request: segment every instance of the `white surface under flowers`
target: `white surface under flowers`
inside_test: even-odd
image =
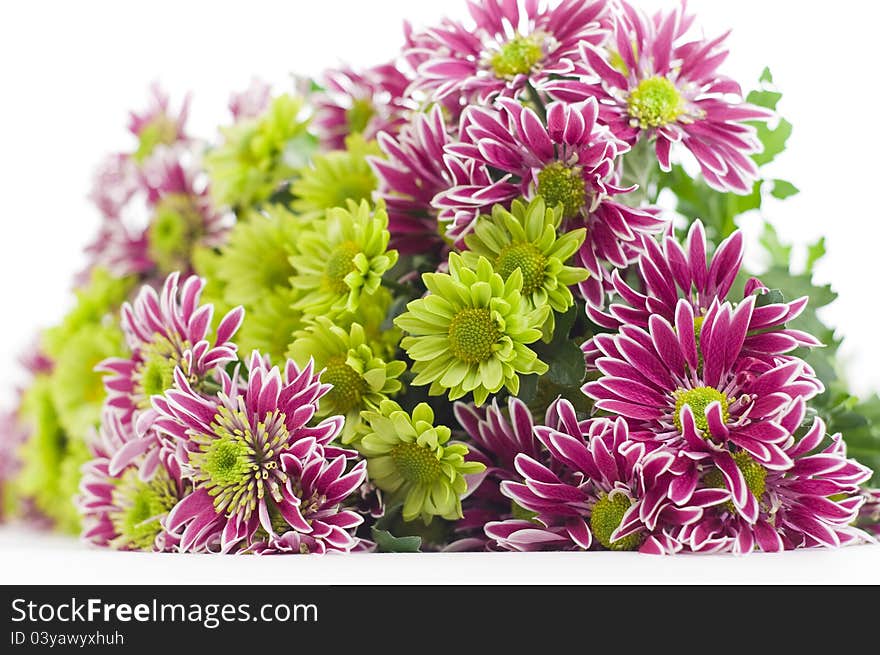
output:
[[[616,552],[558,553],[361,554],[316,556],[259,556],[184,555],[114,552],[89,547],[67,537],[28,534],[15,527],[0,528],[0,580],[4,584],[213,584],[217,585],[260,584],[330,585],[335,584],[690,584],[880,584],[880,545],[857,546],[838,550],[807,550],[778,554],[755,554],[744,557],[687,555],[674,557],[658,557]]]

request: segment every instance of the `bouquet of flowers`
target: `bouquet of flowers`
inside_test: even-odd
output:
[[[155,86],[148,110],[130,115],[134,146],[103,161],[91,196],[103,220],[88,250],[90,265],[75,281],[76,305],[58,325],[42,332],[23,361],[32,376],[2,423],[0,483],[5,515],[76,533],[97,546],[128,550],[276,554],[338,551],[611,550],[651,553],[775,551],[873,541],[880,512],[869,466],[880,470],[880,398],[859,399],[849,391],[835,356],[840,339],[815,314],[835,296],[811,279],[825,242],[810,245],[804,270],[791,270],[791,248],[765,223],[763,271],[746,269],[737,217],[798,193],[791,182],[766,177],[763,168],[782,152],[793,127],[775,112],[781,96],[766,70],[750,94],[722,73],[726,39],[701,37],[683,3],[652,16],[623,0],[469,0],[469,19],[404,30],[399,56],[373,68],[333,70],[278,95],[259,80],[230,100],[231,120],[214,140],[198,139],[187,131],[188,98],[176,106]]]

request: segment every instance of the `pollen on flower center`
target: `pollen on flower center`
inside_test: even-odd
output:
[[[186,342],[176,343],[164,336],[156,334],[152,343],[144,349],[144,360],[138,367],[135,373],[135,384],[138,406],[142,409],[149,408],[151,403],[150,398],[154,395],[161,395],[173,386],[175,368],[179,366],[186,366],[179,355],[190,347]]]
[[[362,98],[354,100],[351,107],[346,111],[345,116],[350,133],[360,133],[364,132],[370,120],[376,113],[375,109],[371,101],[367,99]]]
[[[522,271],[523,285],[522,293],[527,296],[542,287],[547,260],[539,249],[531,243],[523,242],[510,243],[502,249],[495,261],[495,269],[505,280],[518,268]]]
[[[178,500],[176,488],[172,480],[160,469],[152,480],[145,482],[139,479],[137,469],[129,469],[123,475],[113,493],[113,505],[118,509],[111,514],[110,518],[118,537],[119,546],[144,550],[151,550],[156,538],[162,532],[161,518],[171,510]]]
[[[725,423],[729,422],[728,399],[724,394],[712,387],[700,387],[688,390],[680,389],[674,392],[675,404],[673,419],[675,425],[679,432],[682,432],[681,412],[685,405],[689,406],[693,414],[696,427],[702,432],[706,438],[710,437],[708,422],[705,413],[708,406],[716,401],[720,403],[722,412],[722,418]]]
[[[468,308],[460,311],[451,321],[448,335],[451,353],[460,360],[469,364],[479,363],[488,360],[494,352],[494,346],[501,336],[501,332],[493,319],[489,310],[481,308]]]
[[[440,464],[432,450],[420,446],[414,443],[399,443],[391,450],[390,455],[395,466],[402,477],[409,482],[422,485],[432,484],[442,473]]]
[[[543,197],[548,207],[555,207],[562,204],[565,218],[571,218],[577,215],[585,206],[586,198],[586,189],[582,174],[582,170],[578,167],[570,167],[560,162],[555,162],[546,166],[537,176],[537,193]]]
[[[631,93],[628,100],[629,113],[635,126],[645,129],[661,127],[675,122],[685,111],[683,98],[673,82],[664,76],[657,76],[643,80]]]
[[[766,490],[766,484],[767,470],[756,461],[744,450],[733,454],[733,459],[742,473],[749,491],[753,494],[756,499],[761,499]],[[709,487],[723,489],[727,486],[720,470],[715,468],[706,475],[705,484]],[[726,507],[732,512],[736,511],[732,502],[728,501]]]
[[[333,385],[332,390],[328,393],[328,397],[335,405],[335,410],[344,414],[358,406],[367,390],[367,384],[363,377],[347,364],[345,356],[337,355],[327,361],[326,369],[320,378],[322,382]]]
[[[600,497],[593,507],[590,519],[590,526],[593,534],[604,547],[614,551],[629,551],[637,549],[641,542],[641,537],[638,533],[613,541],[611,538],[614,532],[620,527],[623,517],[632,505],[631,499],[623,493],[615,493]]]
[[[202,217],[190,198],[184,194],[171,194],[160,201],[151,220],[148,235],[148,252],[162,272],[168,273],[185,268],[193,246],[201,235]]]
[[[524,75],[529,73],[540,63],[544,56],[541,38],[537,34],[526,36],[517,36],[506,43],[491,57],[490,64],[496,76],[505,79],[512,79],[518,75]]]
[[[345,277],[354,270],[354,258],[360,251],[360,247],[352,241],[348,241],[341,244],[332,251],[327,262],[325,269],[325,280],[332,291],[336,293],[346,293],[350,290],[348,285],[345,281]]]
[[[287,476],[278,467],[277,457],[289,439],[289,434],[284,423],[285,415],[274,410],[252,429],[245,410],[233,411],[222,405],[212,425],[214,436],[196,434],[191,438],[199,447],[198,451],[190,454],[190,462],[194,469],[196,482],[203,482],[210,495],[214,496],[214,506],[219,511],[224,511],[229,515],[238,514],[247,519],[267,492],[277,501],[281,498],[280,486],[287,482]]]

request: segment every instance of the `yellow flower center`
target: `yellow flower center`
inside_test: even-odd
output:
[[[492,355],[494,346],[502,335],[488,309],[480,308],[469,308],[460,311],[451,321],[448,335],[451,353],[460,360],[469,364],[479,363],[488,360]]]
[[[433,483],[441,474],[441,466],[435,455],[430,449],[422,447],[414,443],[401,443],[393,447],[390,453],[391,458],[400,475],[408,482],[421,485],[427,485]]]
[[[536,34],[528,36],[517,36],[506,43],[491,57],[490,64],[496,76],[505,79],[512,79],[519,75],[529,74],[542,60],[544,56],[542,45],[542,39]]]
[[[363,98],[354,100],[351,107],[347,110],[345,115],[348,126],[349,132],[353,134],[364,132],[370,120],[376,113],[373,104],[368,100]]]
[[[177,491],[173,482],[161,468],[150,482],[140,481],[136,469],[129,469],[123,475],[113,493],[113,504],[116,509],[109,515],[117,535],[116,541],[119,546],[144,550],[150,550],[162,529],[160,521],[177,503]]]
[[[334,411],[345,414],[359,406],[363,396],[367,390],[367,385],[362,376],[346,363],[346,356],[338,355],[329,359],[325,370],[321,377],[322,382],[333,385],[332,389],[327,396],[328,400],[334,407]]]
[[[347,241],[336,247],[331,253],[328,259],[325,270],[325,280],[330,290],[336,293],[348,293],[350,289],[348,285],[345,281],[345,277],[355,269],[353,259],[361,250],[359,246],[355,242]]]
[[[591,530],[596,539],[605,547],[614,551],[629,551],[636,550],[641,542],[641,536],[637,533],[612,542],[611,536],[621,525],[623,517],[632,505],[632,501],[624,493],[617,493],[612,495],[604,495],[598,499],[593,508],[590,519]]]
[[[573,218],[582,210],[586,202],[586,188],[580,167],[570,167],[560,162],[555,162],[546,166],[537,176],[537,193],[543,197],[548,207],[555,207],[562,205],[565,218]]]
[[[760,500],[766,491],[766,484],[767,470],[757,462],[746,451],[739,451],[733,455],[734,461],[742,473],[749,491],[753,494],[756,499]],[[705,483],[708,487],[722,489],[727,487],[724,477],[720,470],[715,468],[706,475]],[[736,509],[732,502],[728,501],[725,505],[730,512],[735,513]]]
[[[191,198],[184,194],[173,194],[166,197],[159,203],[151,220],[148,235],[148,253],[163,274],[179,270],[183,270],[188,266],[192,249],[196,242],[202,235],[202,217]]]
[[[535,245],[525,242],[510,243],[502,249],[495,261],[495,270],[506,280],[517,268],[521,270],[523,278],[523,286],[522,293],[527,296],[542,287],[547,263],[546,257]]]
[[[684,100],[672,81],[662,75],[643,80],[630,94],[628,101],[629,114],[637,126],[644,129],[661,127],[674,123],[685,111]]]
[[[701,431],[706,438],[710,437],[708,422],[705,412],[709,405],[716,401],[720,403],[722,412],[722,419],[725,424],[729,421],[728,399],[717,389],[710,387],[699,387],[690,390],[680,389],[674,392],[675,406],[673,420],[675,425],[680,433],[683,429],[681,418],[681,412],[685,405],[689,406],[693,414],[696,427]]]

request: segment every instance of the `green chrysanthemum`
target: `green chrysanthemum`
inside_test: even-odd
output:
[[[44,333],[41,344],[49,356],[57,357],[71,338],[84,329],[101,325],[109,315],[114,314],[126,299],[136,283],[136,279],[132,277],[119,278],[112,276],[107,270],[98,268],[92,271],[89,283],[75,291],[77,300],[73,309],[67,314],[59,325],[48,330]]]
[[[349,200],[359,203],[365,200],[369,201],[378,185],[377,179],[367,161],[367,156],[382,154],[376,142],[367,142],[358,135],[346,139],[346,150],[330,152],[315,157],[311,166],[300,170],[301,177],[292,185],[291,191],[295,198],[293,208],[305,215],[314,215],[323,216],[326,210],[336,207],[345,207]]]
[[[21,420],[29,430],[29,437],[22,447],[20,454],[23,466],[15,482],[16,496],[31,499],[38,510],[56,522],[59,528],[68,532],[78,532],[78,512],[73,502],[78,482],[78,474],[75,484],[71,485],[71,471],[78,472],[78,467],[83,461],[84,442],[76,443],[70,439],[61,426],[52,397],[49,376],[40,376],[35,379],[22,399]]]
[[[376,292],[370,298],[370,302],[361,304],[352,312],[345,312],[334,318],[334,323],[344,330],[348,330],[356,323],[360,324],[363,328],[368,342],[372,344],[375,353],[386,360],[394,358],[403,335],[401,330],[393,325],[389,319],[389,312],[395,299],[392,294],[386,287],[379,287]]]
[[[235,339],[241,353],[248,354],[257,349],[264,355],[268,355],[274,363],[284,362],[296,331],[303,328],[303,314],[292,307],[298,297],[297,292],[289,288],[255,297],[250,305],[246,305],[247,310],[246,319]]]
[[[397,251],[387,249],[390,238],[387,214],[383,204],[378,205],[372,215],[368,202],[362,201],[359,205],[353,202],[347,203],[347,209],[337,208],[328,210],[325,220],[313,222],[310,230],[299,233],[297,241],[297,254],[289,259],[297,273],[289,281],[304,293],[295,306],[310,315],[325,315],[330,312],[355,311],[364,296],[373,296],[380,287],[382,275],[396,264],[398,257]]]
[[[402,383],[397,379],[406,369],[406,364],[401,361],[387,362],[376,352],[377,348],[367,340],[363,327],[358,323],[353,323],[349,330],[344,330],[325,317],[317,317],[314,324],[296,333],[290,352],[291,356],[300,366],[305,366],[310,358],[314,359],[317,369],[322,369],[321,382],[333,385],[333,389],[321,399],[320,410],[322,415],[344,415],[346,419],[342,436],[343,442],[350,442],[360,422],[361,410],[378,408],[380,403],[402,390]]]
[[[57,354],[54,367],[49,380],[51,395],[61,424],[65,431],[74,438],[85,439],[91,429],[100,423],[101,407],[106,395],[102,375],[94,370],[105,359],[122,356],[126,351],[123,333],[117,325],[105,325],[81,330],[71,337]]]
[[[407,305],[407,312],[397,318],[394,323],[410,335],[402,340],[401,345],[414,362],[413,371],[418,374],[412,384],[419,385],[431,384],[430,393],[437,396],[448,390],[451,401],[473,392],[475,403],[482,405],[489,395],[505,387],[514,395],[519,391],[519,374],[543,374],[549,369],[527,345],[541,338],[541,328],[549,312],[549,305],[533,308],[522,294],[523,274],[519,268],[514,269],[505,280],[494,271],[488,258],[479,257],[475,269],[467,268],[460,256],[454,253],[449,256],[450,274],[429,273],[422,276],[430,294]]]
[[[290,262],[290,256],[296,248],[297,232],[300,224],[298,218],[278,205],[267,209],[267,215],[255,214],[248,220],[238,222],[230,233],[228,242],[222,250],[215,274],[223,283],[225,300],[232,305],[252,306],[255,298],[290,288],[289,279],[295,273]]]
[[[452,432],[447,426],[434,426],[434,413],[428,404],[421,403],[409,414],[393,401],[387,400],[381,403],[378,411],[363,412],[363,419],[369,425],[357,445],[359,452],[366,458],[370,480],[379,488],[391,495],[391,503],[403,502],[403,519],[409,521],[419,517],[427,524],[436,516],[451,520],[462,518],[461,498],[467,487],[464,475],[482,472],[485,468],[481,463],[464,461],[469,449],[463,444],[448,444]]]
[[[191,267],[192,253],[195,246],[205,235],[205,218],[194,197],[188,194],[176,193],[167,195],[160,200],[153,213],[148,231],[148,254],[155,263],[160,274],[166,275],[176,271],[187,271]]]
[[[204,246],[199,246],[193,250],[193,260],[192,264],[194,272],[204,279],[206,283],[201,296],[201,303],[215,306],[214,316],[224,316],[239,303],[235,304],[228,302],[226,298],[226,282],[219,276],[225,265],[225,258],[220,250]]]
[[[287,95],[275,98],[264,114],[255,119],[242,121],[223,130],[225,142],[206,156],[205,163],[211,182],[212,193],[218,204],[236,207],[252,207],[266,200],[286,182],[293,178],[297,170],[306,163],[314,147],[314,139],[307,132],[307,121],[301,117],[303,106],[301,100]]]
[[[552,335],[555,321],[553,312],[564,312],[573,305],[574,299],[569,287],[586,279],[588,275],[586,269],[564,265],[582,244],[586,236],[585,228],[576,229],[557,238],[557,230],[563,218],[560,208],[547,209],[543,198],[538,197],[528,205],[519,200],[514,201],[510,212],[496,204],[490,217],[484,217],[477,221],[474,231],[464,239],[469,250],[461,255],[469,268],[475,268],[481,256],[492,261],[495,269],[505,280],[517,268],[522,274],[523,282],[522,294],[532,309],[548,304],[552,309],[545,324],[545,336]]]

